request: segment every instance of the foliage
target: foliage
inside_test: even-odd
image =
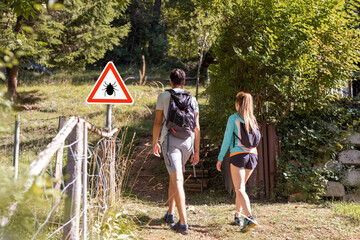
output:
[[[213,26],[214,17],[207,8],[203,8],[203,5],[197,0],[191,0],[177,1],[173,0],[161,1],[146,1],[132,0],[128,8],[125,13],[125,17],[117,21],[117,24],[128,20],[131,25],[131,29],[128,35],[124,40],[124,45],[115,48],[107,53],[106,59],[113,59],[115,63],[140,64],[142,55],[144,55],[148,66],[155,65],[167,70],[177,67],[185,68],[189,70],[194,68],[196,65],[197,56],[205,35],[209,34],[208,40],[209,46],[213,39]],[[155,10],[161,2],[161,12],[159,17]]]
[[[336,215],[344,217],[350,220],[354,225],[358,225],[360,222],[360,207],[358,203],[337,202],[336,202],[329,204],[332,209]]]
[[[0,192],[1,196],[0,203],[0,215],[8,217],[11,212],[11,206],[17,201],[16,211],[10,220],[10,223],[2,227],[0,225],[0,233],[3,239],[30,239],[35,233],[36,228],[33,226],[38,224],[37,220],[34,216],[34,212],[37,210],[40,218],[44,217],[39,212],[49,207],[49,201],[44,197],[45,195],[48,199],[59,194],[51,188],[51,181],[50,176],[45,174],[43,177],[36,177],[34,183],[30,189],[31,190],[25,191],[26,186],[28,183],[28,176],[19,172],[18,179],[14,180],[13,172],[14,168],[2,167],[0,169],[1,176],[0,185]],[[41,234],[39,234],[37,239],[41,239]]]
[[[130,27],[128,35],[124,38],[123,45],[115,48],[107,53],[106,59],[112,60],[116,63],[131,63],[129,64],[137,63],[141,64],[141,58],[143,54],[148,61],[149,57],[148,48],[150,39],[154,37],[151,31],[151,26],[153,19],[153,1],[145,0],[147,1],[132,0],[124,14],[124,17],[115,21],[115,24],[122,24],[125,22],[130,22]],[[157,44],[163,44],[162,42]]]
[[[119,239],[136,239],[132,232],[136,230],[136,226],[134,222],[124,214],[127,211],[114,213],[110,210],[102,223],[96,223],[92,229],[92,235],[95,235],[97,238],[106,240]]]
[[[19,51],[15,52],[15,53],[9,50],[6,50],[2,48],[0,48],[0,69],[11,68],[18,65],[18,60],[17,58],[22,56],[24,53],[23,51]],[[6,78],[5,74],[1,71],[0,72],[0,80],[5,80]]]
[[[337,170],[330,170],[324,167],[318,167],[325,162],[337,162],[337,154],[340,150],[350,147],[344,145],[344,141],[352,130],[359,125],[360,115],[360,107],[359,102],[346,100],[342,100],[325,105],[323,108],[306,112],[299,109],[290,112],[277,126],[277,133],[281,138],[281,156],[278,160],[277,179],[277,184],[278,194],[284,196],[294,193],[299,192],[305,193],[309,198],[316,199],[324,192],[324,181],[329,180],[339,180],[341,171]]]
[[[5,124],[5,121],[8,117],[11,110],[11,102],[7,99],[5,98],[4,93],[1,93],[0,91],[0,132],[3,132],[9,129],[9,125]]]
[[[57,10],[48,9],[47,15],[42,15],[37,31],[40,38],[51,51],[47,57],[41,59],[48,66],[71,70],[84,69],[86,64],[90,64],[95,62],[103,57],[107,50],[111,50],[115,46],[120,44],[120,40],[126,36],[129,30],[129,25],[113,26],[112,23],[115,19],[120,18],[124,12],[128,4],[128,0],[94,1],[75,0],[77,1],[63,1],[63,7]]]
[[[210,47],[214,39],[214,29],[212,25],[215,18],[208,9],[205,8],[197,1],[192,0],[180,1],[169,0],[166,4],[165,18],[167,19],[167,33],[169,44],[170,44],[169,55],[178,58],[183,62],[190,66],[195,64],[193,62],[197,60],[199,50],[204,40],[205,36],[209,36],[207,42]]]
[[[46,4],[41,0],[16,0],[14,1],[6,1],[0,5],[1,20],[0,25],[0,56],[5,55],[5,62],[9,62],[12,56],[9,52],[14,52],[18,57],[18,61],[22,64],[32,61],[54,68],[55,67],[73,71],[85,68],[86,64],[94,63],[105,55],[106,51],[120,44],[120,40],[126,35],[129,29],[129,25],[113,26],[112,23],[116,18],[120,18],[124,12],[127,6],[128,0],[94,1],[77,0],[71,1],[62,1],[64,4]],[[9,75],[9,87],[8,91],[13,99],[16,95],[18,68],[15,68]],[[11,67],[19,64],[14,59],[13,64],[7,63],[7,67]]]
[[[38,40],[33,28],[34,23],[38,20],[39,15],[43,13],[44,9],[41,4],[41,0],[17,0],[13,1],[6,1],[0,5],[1,22],[0,23],[0,43],[1,55],[7,56],[5,60],[6,66],[10,68],[15,65],[18,65],[18,60],[14,59],[15,54],[19,57],[26,58],[22,61],[27,61],[30,59],[35,59],[47,54],[48,52],[43,43]]]
[[[265,111],[264,106],[268,101],[269,111],[269,116],[278,123],[293,107],[310,111],[318,108],[329,101],[329,94],[331,89],[338,89],[344,86],[358,67],[354,64],[360,60],[358,48],[359,38],[359,29],[354,28],[357,24],[358,15],[354,13],[354,7],[347,3],[352,1],[337,1],[333,0],[321,1],[297,0],[291,1],[279,0],[234,1],[213,0],[214,14],[221,13],[217,26],[219,33],[212,51],[218,64],[211,66],[211,84],[207,91],[210,97],[209,102],[209,121],[216,129],[213,135],[219,141],[225,127],[227,118],[234,110],[235,95],[239,91],[249,92],[254,96],[255,112],[260,116]]]

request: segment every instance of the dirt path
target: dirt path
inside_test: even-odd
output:
[[[253,240],[262,239],[282,239],[280,240],[317,239],[325,240],[329,239],[354,240],[360,239],[360,226],[349,219],[334,215],[330,207],[326,207],[322,205],[299,203],[256,203],[252,204],[253,212],[262,227],[256,227],[247,233],[240,233],[240,227],[232,224],[233,220],[234,205],[225,203],[211,204],[190,205],[187,209],[190,233],[186,237],[172,231],[169,225],[164,222],[162,218],[166,208],[147,202],[129,200],[126,204],[129,213],[135,218],[139,228],[134,234],[141,239],[157,240],[160,239],[202,239],[206,240],[225,239],[249,239]],[[149,220],[153,221],[148,225]]]
[[[169,226],[162,219],[167,207],[162,205],[167,201],[167,173],[162,159],[151,155],[152,145],[151,132],[147,137],[140,138],[134,155],[135,161],[132,167],[130,175],[131,179],[130,184],[134,186],[132,192],[136,197],[124,198],[124,211],[136,222],[139,227],[134,233],[138,239],[202,239],[206,240],[225,239],[322,239],[360,239],[360,226],[349,219],[335,215],[330,206],[322,204],[292,203],[258,203],[252,202],[252,208],[254,216],[263,227],[257,227],[247,233],[241,233],[239,227],[232,224],[234,211],[233,199],[228,195],[215,190],[209,190],[201,194],[191,194],[187,198],[187,210],[190,233],[188,236],[183,236],[172,231]]]
[[[157,203],[166,202],[167,198],[167,185],[164,172],[164,163],[162,158],[156,157],[152,154],[152,138],[150,132],[147,137],[143,137],[139,139],[139,143],[136,148],[134,155],[135,160],[132,166],[129,176],[129,180],[130,186],[133,186],[131,193],[142,199],[145,199]]]

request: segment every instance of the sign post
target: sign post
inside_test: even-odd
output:
[[[134,101],[122,79],[113,62],[108,62],[89,94],[86,100],[88,104],[107,104],[106,123],[106,127],[110,132],[112,127],[111,124],[112,104],[133,104]],[[102,157],[106,163],[107,160],[109,163],[109,168],[107,171],[109,174],[110,183],[109,184],[110,191],[109,192],[109,200],[111,205],[115,200],[115,185],[115,149],[114,138],[109,141],[105,141],[105,150]],[[110,148],[106,147],[109,146]]]
[[[112,126],[111,121],[112,110],[112,106],[111,104],[107,104],[107,108],[106,121],[106,128],[110,129],[108,130],[111,131],[111,124]]]

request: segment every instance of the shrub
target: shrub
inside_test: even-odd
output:
[[[344,100],[328,104],[321,108],[313,111],[302,111],[296,108],[288,114],[277,126],[277,133],[281,138],[281,158],[278,159],[277,186],[280,195],[286,196],[292,193],[299,192],[305,193],[308,198],[317,199],[324,191],[324,186],[322,183],[326,180],[339,180],[339,170],[329,170],[316,165],[320,163],[325,163],[329,161],[337,161],[337,153],[341,150],[350,146],[344,145],[344,141],[359,123],[360,117],[360,107],[359,102],[352,102],[345,99]]]
[[[255,111],[260,119],[265,111],[264,106],[268,101],[271,118],[278,122],[294,107],[306,111],[315,111],[329,101],[328,97],[332,89],[339,89],[345,85],[353,72],[359,68],[354,63],[360,62],[360,53],[357,49],[359,38],[359,30],[354,27],[358,25],[358,14],[355,13],[353,1],[318,1],[298,0],[288,1],[284,0],[276,1],[267,0],[245,1],[213,1],[214,10],[220,17],[217,22],[218,30],[217,40],[212,49],[213,54],[217,63],[211,66],[211,83],[206,92],[210,95],[209,104],[209,119],[214,128],[214,136],[219,141],[226,125],[226,120],[230,113],[234,111],[235,96],[238,91],[245,91],[254,95]]]

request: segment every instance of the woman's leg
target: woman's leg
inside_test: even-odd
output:
[[[240,198],[238,197],[236,197],[236,209],[235,216],[237,217],[241,217],[242,205],[241,207]],[[245,184],[246,184],[253,171],[254,170],[245,169]],[[235,183],[234,185],[234,189],[236,189],[235,187]]]
[[[248,196],[245,190],[245,184],[252,172],[252,170],[247,170],[240,168],[237,167],[232,164],[230,164],[232,180],[233,180],[234,187],[236,194],[236,212],[240,212],[241,208],[242,207],[246,216],[251,216],[251,212],[250,203]]]

